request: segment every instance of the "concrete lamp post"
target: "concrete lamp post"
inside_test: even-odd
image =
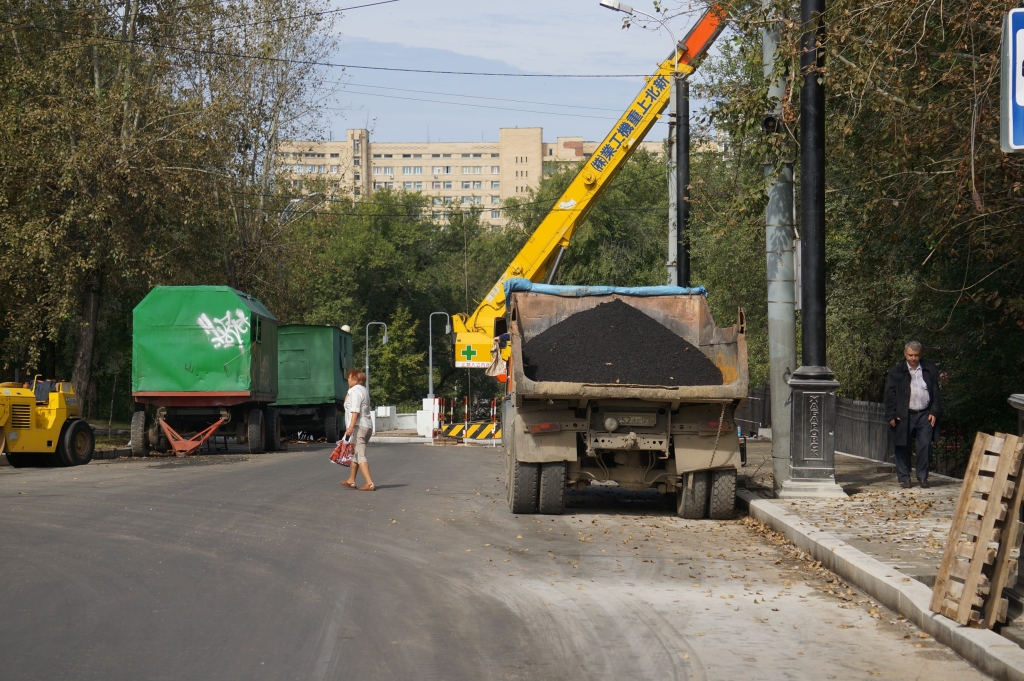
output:
[[[675,73],[672,82],[670,113],[670,134],[671,154],[668,177],[669,187],[669,236],[667,270],[668,284],[690,287],[690,263],[687,231],[689,214],[690,151],[689,103],[689,85],[685,74],[679,71],[678,58],[674,62]],[[631,15],[641,15],[660,24],[669,33],[673,43],[673,55],[679,50],[679,44],[666,22],[658,17],[636,9],[617,0],[601,0],[600,6]]]
[[[374,321],[367,324],[365,328],[366,339],[365,352],[365,363],[366,385],[367,391],[369,396],[370,384],[370,374],[369,351],[369,335],[370,327],[374,325],[379,325],[384,327],[384,332],[382,340],[382,344],[386,345],[388,341],[387,323],[379,322]]]
[[[444,315],[447,321],[445,329],[446,334],[452,334],[452,328],[449,315],[445,312],[432,312],[428,318],[428,382],[429,386],[428,399],[433,400],[434,396],[433,367],[432,321],[432,318],[436,315]]]

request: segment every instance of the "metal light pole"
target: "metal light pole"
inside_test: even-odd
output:
[[[790,475],[791,455],[790,437],[791,421],[791,392],[787,380],[796,368],[795,276],[794,253],[795,220],[793,201],[793,162],[787,159],[779,169],[767,159],[764,166],[765,179],[769,186],[766,214],[767,298],[770,375],[773,486],[776,495]],[[764,130],[767,135],[786,134],[783,105],[788,83],[788,74],[783,73],[769,83],[768,98],[774,105],[762,121]],[[763,51],[763,72],[766,79],[772,79],[777,64],[780,35],[777,24],[762,29]],[[768,9],[768,0],[763,5]]]
[[[369,351],[369,331],[371,326],[376,325],[380,325],[384,327],[384,334],[382,340],[382,344],[386,345],[388,341],[387,324],[382,322],[378,322],[374,321],[367,324],[365,328],[366,341],[365,352],[365,363],[366,385],[368,396],[370,389],[370,374]]]
[[[428,398],[432,400],[434,396],[433,369],[433,355],[432,332],[432,318],[436,315],[443,315],[447,318],[446,329],[446,334],[451,334],[452,328],[449,314],[445,312],[434,312],[429,315],[428,320],[428,383],[429,387]]]
[[[801,0],[801,21],[806,31],[803,37],[801,64],[804,80],[801,92],[801,125],[802,289],[801,296],[802,322],[802,364],[788,381],[792,390],[791,457],[790,479],[783,483],[778,498],[844,497],[845,493],[835,480],[834,453],[835,409],[837,382],[826,364],[825,293],[825,154],[824,38],[825,0]]]
[[[678,59],[675,59],[671,90],[669,134],[671,153],[668,169],[669,209],[669,236],[667,266],[668,284],[689,287],[690,281],[689,242],[687,232],[689,213],[689,157],[690,139],[689,116],[689,85],[685,75],[678,70]],[[666,22],[658,17],[636,9],[617,0],[601,0],[600,6],[631,15],[639,14],[660,24],[672,38],[674,55],[678,54],[679,44]]]

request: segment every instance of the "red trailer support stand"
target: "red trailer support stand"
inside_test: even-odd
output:
[[[187,456],[193,453],[201,447],[222,425],[229,420],[225,417],[221,417],[217,422],[186,440],[172,428],[161,418],[157,420],[177,457],[182,457]]]

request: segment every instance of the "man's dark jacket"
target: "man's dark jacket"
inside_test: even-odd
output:
[[[899,418],[893,433],[895,446],[909,446],[908,429],[908,414],[911,390],[910,386],[911,378],[907,363],[905,359],[890,370],[886,382],[884,404],[886,422]],[[933,442],[938,441],[940,434],[938,423],[942,413],[942,400],[938,385],[938,370],[932,362],[921,360],[922,376],[928,389],[930,401],[926,411],[936,417],[936,424],[933,430]]]

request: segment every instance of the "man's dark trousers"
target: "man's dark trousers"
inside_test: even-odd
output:
[[[910,481],[910,467],[912,443],[916,441],[916,474],[919,481],[927,480],[928,475],[933,433],[933,428],[928,419],[928,413],[926,409],[916,413],[908,412],[908,434],[906,446],[895,446],[895,461],[897,477],[899,482]]]

